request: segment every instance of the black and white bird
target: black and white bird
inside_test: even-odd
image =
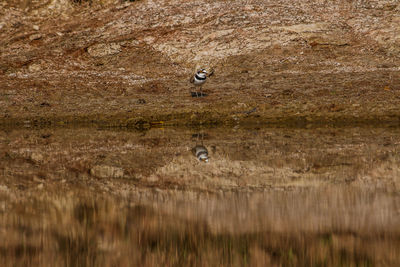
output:
[[[209,77],[214,74],[212,70],[209,75],[205,69],[201,69],[197,71],[196,72],[191,78],[189,82],[195,85],[200,87],[200,92],[192,92],[192,96],[195,97],[202,97],[207,95],[202,93],[202,86],[206,81],[207,77]]]
[[[208,152],[207,148],[202,145],[196,145],[192,150],[193,155],[197,157],[197,159],[201,162],[205,162],[206,164],[209,160]]]

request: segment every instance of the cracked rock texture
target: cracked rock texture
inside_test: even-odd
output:
[[[22,122],[33,118],[41,123],[94,121],[124,125],[133,118],[142,118],[147,122],[165,121],[173,124],[256,121],[279,122],[288,118],[309,123],[335,121],[356,122],[398,122],[400,93],[400,3],[394,0],[360,1],[286,0],[260,1],[254,0],[222,1],[144,0],[131,2],[111,1],[28,0],[22,1],[7,0],[0,3],[0,89],[1,123]],[[203,88],[208,96],[202,99],[191,98],[190,91],[194,90],[188,80],[197,67],[214,68],[215,72]],[[256,111],[248,115],[242,115],[255,107]],[[138,99],[144,99],[146,104],[139,104]]]

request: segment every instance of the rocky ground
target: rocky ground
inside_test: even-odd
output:
[[[0,101],[2,112],[1,123],[58,123],[97,122],[115,125],[131,125],[156,123],[177,124],[233,124],[247,122],[284,124],[289,123],[398,123],[400,95],[399,78],[400,48],[399,5],[397,1],[291,1],[287,0],[269,1],[134,1],[130,2],[49,0],[38,1],[28,0],[24,2],[8,0],[1,3],[0,16]],[[195,68],[201,66],[215,69],[215,74],[203,88],[210,96],[200,99],[190,97],[191,85],[188,81]]]

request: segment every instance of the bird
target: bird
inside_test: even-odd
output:
[[[202,162],[208,163],[209,159],[208,152],[207,148],[202,145],[196,145],[192,150],[193,155],[196,156],[199,161]]]
[[[206,81],[207,77],[210,77],[214,73],[213,69],[208,75],[208,72],[203,68],[201,69],[196,71],[196,72],[190,79],[190,83],[194,84],[196,86],[200,86],[200,92],[193,92],[192,95],[194,97],[202,97],[207,95],[202,93],[202,86]]]

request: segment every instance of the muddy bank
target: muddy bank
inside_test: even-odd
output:
[[[322,127],[396,127],[400,126],[400,119],[399,115],[394,113],[377,115],[377,114],[350,115],[330,113],[331,114],[312,114],[306,115],[297,113],[294,115],[272,114],[267,110],[260,111],[259,105],[247,110],[239,110],[203,109],[196,111],[189,111],[182,113],[173,112],[169,113],[165,111],[158,113],[145,110],[141,113],[133,114],[129,112],[126,114],[122,113],[109,115],[105,114],[96,114],[77,116],[78,115],[62,116],[40,116],[12,117],[8,116],[0,120],[0,127],[5,128],[39,128],[56,127],[60,128],[67,127],[91,127],[114,128],[121,128],[141,130],[148,130],[152,128],[173,127],[181,127],[185,128],[198,127],[232,127],[236,126],[247,127],[315,128]]]
[[[132,2],[55,0],[51,1],[26,1],[22,4],[16,1],[9,0],[1,3],[0,58],[0,124],[7,124],[34,120],[47,124],[91,122],[110,125],[127,125],[141,121],[152,124],[161,121],[172,125],[227,124],[254,122],[280,124],[295,124],[314,123],[319,124],[384,123],[397,124],[399,120],[400,88],[399,26],[399,4],[394,1],[331,1],[327,2],[303,1],[216,1],[136,1]],[[215,69],[215,75],[208,80],[203,89],[209,95],[203,99],[192,98],[190,92],[195,90],[188,81],[194,70],[201,66]]]

